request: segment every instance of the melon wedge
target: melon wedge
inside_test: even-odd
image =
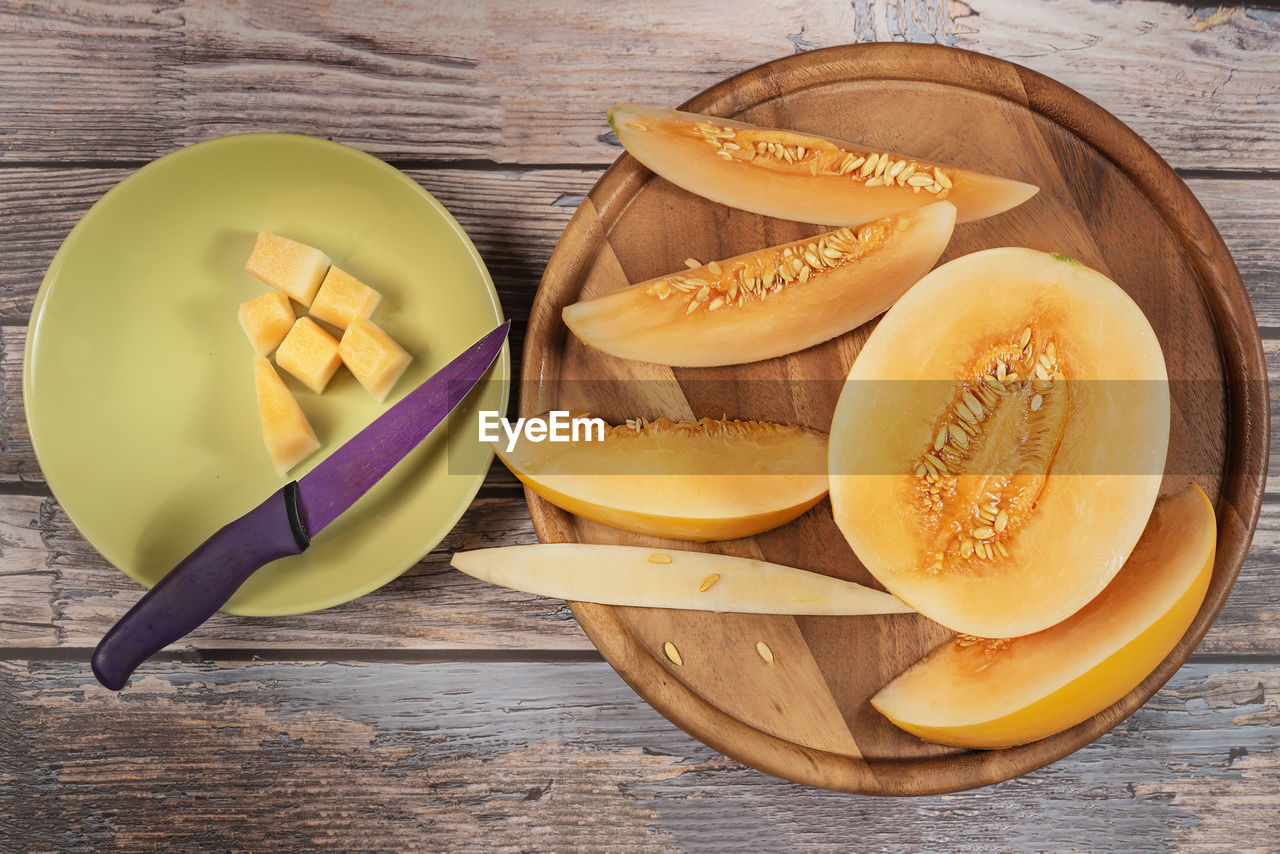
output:
[[[724,540],[754,535],[791,521],[821,500],[826,495],[826,434],[802,427],[763,422],[703,419],[696,422],[674,422],[662,417],[654,421],[635,420],[606,430],[602,441],[535,442],[524,436],[509,450],[501,441],[495,445],[499,457],[522,482],[540,496],[566,511],[624,530],[690,541]]]
[[[616,356],[674,366],[714,366],[753,362],[803,350],[847,332],[882,313],[937,262],[952,234],[956,208],[945,201],[911,212],[742,255],[665,276],[565,307],[563,320],[581,341]]]
[[[1026,248],[984,250],[949,262],[922,279],[882,319],[855,360],[834,413],[829,450],[833,517],[858,557],[885,587],[927,616],[958,632],[984,637],[1012,637],[1037,632],[1070,616],[1101,591],[1124,563],[1144,529],[1159,489],[1169,437],[1170,411],[1168,383],[1161,347],[1139,307],[1110,279],[1069,259]]]
[[[278,474],[283,476],[292,468],[320,447],[320,443],[301,408],[285,384],[265,357],[255,354],[253,363],[256,396],[264,442],[271,460]]]
[[[889,594],[851,582],[787,566],[752,559],[680,550],[589,544],[540,544],[495,548],[455,553],[451,564],[460,571],[490,583],[543,596],[603,604],[722,612],[807,615],[826,614],[851,615],[911,612],[909,608]]]
[[[1019,745],[1057,733],[1093,716],[1128,694],[1167,656],[1190,626],[1205,596],[1212,573],[1215,552],[1216,528],[1213,506],[1201,490],[1194,486],[1157,504],[1143,536],[1122,569],[1100,595],[1066,621],[1033,635],[1006,640],[985,640],[962,636],[941,645],[873,696],[871,704],[901,728],[932,742],[974,748],[1001,748]]]
[[[847,142],[780,129],[761,127],[712,116],[629,105],[616,105],[609,110],[609,122],[625,149],[649,169],[686,190],[725,205],[777,218],[829,225],[846,225],[860,223],[946,199],[956,205],[958,223],[991,216],[1021,204],[1039,190],[1033,185],[928,162]]]

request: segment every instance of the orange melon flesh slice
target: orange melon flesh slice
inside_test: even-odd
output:
[[[330,260],[322,251],[271,232],[260,231],[254,248],[244,268],[304,306],[310,305],[330,265]]]
[[[872,705],[901,728],[932,742],[974,748],[1001,748],[1019,745],[1060,732],[1095,715],[1128,694],[1170,653],[1191,624],[1205,596],[1212,573],[1217,529],[1212,505],[1201,490],[1194,486],[1157,504],[1145,532],[1123,568],[1101,594],[1068,620],[1038,633],[1014,639],[991,641],[962,636],[941,645],[872,697]]]
[[[624,530],[690,541],[724,540],[754,535],[792,521],[826,496],[826,434],[801,427],[763,422],[703,419],[696,422],[673,422],[661,417],[654,421],[637,420],[606,429],[603,440],[567,442],[535,442],[524,436],[509,450],[504,438],[495,444],[499,457],[522,482],[540,496],[566,511]]]
[[[883,312],[936,263],[952,234],[956,209],[944,201],[912,212],[688,269],[566,307],[562,314],[567,325],[581,341],[615,356],[673,366],[711,366],[747,363],[797,352],[848,332]]]
[[[684,189],[721,204],[777,218],[830,225],[853,225],[946,199],[956,206],[958,223],[991,216],[1021,204],[1039,190],[1033,185],[919,160],[849,142],[780,129],[767,128],[712,116],[629,105],[616,105],[609,110],[609,122],[626,151],[651,170]]]
[[[339,342],[310,318],[298,318],[276,352],[276,363],[318,394],[322,392],[342,362],[339,353]]]
[[[270,292],[240,304],[238,311],[238,319],[255,352],[259,355],[266,356],[279,346],[294,324],[296,318],[288,297],[282,293]]]
[[[369,320],[357,319],[350,323],[340,342],[339,353],[342,361],[362,385],[378,402],[382,402],[411,362],[411,356],[387,333]]]
[[[830,456],[833,517],[860,560],[887,589],[930,618],[958,632],[984,637],[1012,637],[1041,631],[1078,611],[1112,579],[1139,539],[1159,490],[1168,441],[1170,417],[1168,382],[1160,344],[1138,306],[1110,279],[1069,259],[1024,248],[984,250],[946,263],[921,280],[882,319],[855,360],[832,418]]]
[[[344,331],[352,321],[367,319],[381,300],[381,294],[334,265],[328,271],[309,308],[309,315]]]
[[[256,395],[264,441],[271,460],[278,474],[283,475],[321,446],[301,407],[265,357],[255,354],[253,364]]]
[[[455,553],[451,565],[469,575],[494,584],[535,594],[571,600],[615,605],[742,613],[855,615],[911,612],[899,600],[881,591],[820,574],[760,560],[691,551],[595,544],[539,544],[493,548]]]

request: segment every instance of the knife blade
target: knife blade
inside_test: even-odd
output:
[[[120,690],[138,666],[157,651],[189,633],[213,615],[255,571],[271,561],[303,552],[317,534],[342,514],[436,428],[483,377],[505,343],[511,321],[506,321],[430,377],[296,482],[291,481],[252,510],[221,528],[170,571],[104,635],[91,656],[92,671],[99,682],[109,689]]]
[[[501,547],[454,553],[452,565],[466,574],[500,586],[565,600],[602,604],[722,612],[803,615],[853,615],[913,613],[913,609],[891,594],[819,573],[754,559],[675,549],[566,543]]]

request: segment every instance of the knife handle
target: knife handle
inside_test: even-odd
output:
[[[309,545],[309,537],[302,523],[297,500],[297,482],[291,482],[250,512],[221,528],[175,567],[135,604],[104,636],[91,657],[92,670],[99,682],[109,689],[120,690],[140,664],[167,645],[185,636],[212,616],[257,569],[278,558],[299,554]]]

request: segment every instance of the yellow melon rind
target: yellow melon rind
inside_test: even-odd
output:
[[[1068,620],[1032,635],[995,642],[958,639],[943,644],[880,691],[870,702],[900,728],[936,743],[983,749],[1011,747],[1037,740],[1072,727],[1114,704],[1136,687],[1173,650],[1197,615],[1211,580],[1215,554],[1216,524],[1212,504],[1199,488],[1195,486],[1157,504],[1148,528],[1124,567],[1102,593]]]

